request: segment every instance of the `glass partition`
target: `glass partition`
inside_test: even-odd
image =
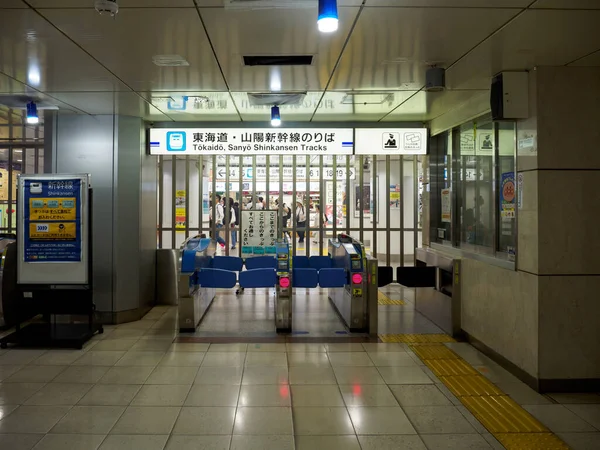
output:
[[[518,188],[515,149],[515,126],[513,122],[494,122],[488,117],[483,117],[431,138],[430,183],[431,242],[456,247],[468,252],[482,254],[514,262],[516,251],[517,206]]]

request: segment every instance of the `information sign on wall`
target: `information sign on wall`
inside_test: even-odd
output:
[[[78,262],[82,261],[81,242],[81,182],[77,179],[67,179],[58,181],[39,179],[39,180],[25,180],[23,193],[25,210],[24,215],[24,248],[23,259],[27,262]]]
[[[242,257],[257,255],[267,255],[276,254],[277,226],[277,210],[241,210],[241,249]]]
[[[445,223],[451,223],[451,189],[441,189],[441,221]]]
[[[150,132],[150,154],[155,155],[189,154],[202,155],[217,155],[221,154],[240,155],[266,154],[273,155],[329,155],[333,154],[346,155],[352,154],[353,148],[353,129],[344,129],[318,128],[314,129],[304,128],[283,128],[279,129],[271,128],[259,129],[251,128],[227,128],[211,129],[203,128],[195,129],[189,128],[183,129],[152,128]]]
[[[422,128],[413,129],[411,128],[389,129],[381,128],[355,129],[355,155],[425,155],[427,152],[427,128]]]
[[[515,187],[515,176],[514,172],[510,172],[506,173],[503,173],[501,178],[500,197],[500,211],[502,219],[515,219],[516,190]]]

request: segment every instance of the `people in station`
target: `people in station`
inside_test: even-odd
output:
[[[224,207],[222,198],[218,193],[216,196],[215,219],[215,224],[217,229],[216,234],[216,239],[218,243],[222,248],[225,247],[226,243],[224,239],[220,235],[219,229],[224,226]]]
[[[296,206],[295,218],[296,222],[297,231],[299,239],[298,243],[303,243],[305,238],[306,216],[305,209],[301,201],[297,201]]]
[[[265,209],[265,205],[264,198],[261,196],[258,197],[258,202],[256,202],[255,207],[256,210],[263,210]]]
[[[288,237],[288,239],[291,239],[291,236],[288,230],[287,232],[286,229],[287,228],[292,215],[291,208],[289,207],[284,203],[283,206],[283,210],[282,223],[284,231],[283,234],[284,235]]]
[[[314,225],[317,230],[316,232],[315,230],[315,235],[313,241],[314,244],[319,244],[320,234],[319,230],[320,226],[319,219],[320,221],[320,216],[322,216],[323,224],[324,229],[328,221],[327,215],[326,214],[321,212],[320,205],[316,204],[315,207],[316,210],[315,223]]]
[[[239,204],[236,203],[233,198],[228,198],[228,206],[230,210],[230,224],[231,234],[232,250],[236,248],[237,238],[237,230],[236,225],[238,225],[239,219]]]

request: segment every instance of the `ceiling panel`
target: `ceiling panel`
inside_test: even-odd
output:
[[[150,102],[158,109],[176,121],[239,121],[240,119],[231,96],[228,92],[217,92],[187,91],[185,92],[141,92],[140,94]]]
[[[116,114],[142,117],[148,120],[168,120],[170,119],[135,93],[131,92],[51,92],[49,95],[93,115],[98,114]]]
[[[9,8],[28,8],[28,6],[20,0],[2,0],[0,3],[0,9]]]
[[[43,10],[46,17],[133,89],[141,91],[168,90],[227,90],[196,12],[188,9],[170,8],[167,15],[163,9],[129,9],[121,11],[116,20],[109,20],[96,14],[93,10]],[[155,55],[180,55],[190,63],[188,67],[159,67],[152,62]]]
[[[330,88],[335,89],[419,89],[425,84],[425,71],[430,64],[445,66],[453,62],[475,45],[520,11],[515,9],[454,9],[432,8],[366,8],[362,13],[334,76]]]
[[[589,67],[600,67],[600,50],[599,50],[570,64],[570,66]]]
[[[280,112],[282,121],[308,121],[312,116],[317,106],[322,95],[322,92],[308,92],[301,103],[294,105],[280,105]],[[256,106],[250,104],[247,93],[243,92],[233,92],[232,95],[243,121],[269,121],[271,109],[272,105]]]
[[[145,7],[194,7],[194,3],[193,0],[118,0],[119,9],[132,7],[136,8]],[[70,8],[93,9],[94,4],[94,0],[28,0],[31,5],[36,8]],[[214,4],[218,0],[214,0],[210,3]]]
[[[32,10],[13,9],[2,11],[2,19],[3,25],[0,29],[0,37],[2,57],[0,59],[0,71],[9,75],[40,90],[73,91],[93,90],[98,91],[127,90],[118,80],[74,44],[66,39],[62,34]]]
[[[466,90],[460,91],[447,90],[440,92],[432,92],[420,91],[388,115],[381,121],[410,121],[414,120],[423,121],[429,121],[464,103],[474,96],[480,95],[485,91],[473,90]]]
[[[569,9],[600,9],[600,2],[597,0],[539,0],[531,7],[536,8],[546,8]]]
[[[340,27],[336,33],[328,34],[319,33],[316,26],[317,8],[310,7],[295,9],[236,10],[216,9],[202,9],[202,15],[229,85],[232,91],[263,91],[270,90],[275,77],[277,85],[276,89],[285,90],[318,91],[325,87],[347,35],[359,9],[347,7],[339,9]],[[243,67],[242,62],[242,55],[284,55],[299,55],[303,54],[316,55],[315,60],[311,66],[285,66],[274,72],[272,67]]]
[[[490,8],[524,8],[528,6],[532,0],[366,0],[366,7],[394,6],[392,7],[440,7],[453,8],[467,7]]]
[[[369,121],[378,121],[393,109],[415,93],[415,91],[377,92],[370,91],[352,92],[340,92],[328,91],[323,98],[313,120],[318,121],[333,121],[346,120]]]
[[[491,76],[503,70],[527,70],[537,66],[555,66],[564,65],[580,57],[600,48],[600,33],[598,33],[598,24],[600,20],[600,11],[528,10],[498,33],[483,43],[453,67],[448,70],[446,76],[447,86],[452,89],[488,89]]]
[[[36,92],[31,89],[26,85],[13,79],[13,78],[9,77],[4,74],[0,73],[0,94],[9,94],[16,93],[14,94],[26,93],[30,91]]]

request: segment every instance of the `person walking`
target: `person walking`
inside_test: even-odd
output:
[[[306,219],[306,215],[304,207],[299,200],[296,205],[296,211],[295,216],[297,228],[297,232],[299,237],[299,243],[304,243],[305,233]]]

